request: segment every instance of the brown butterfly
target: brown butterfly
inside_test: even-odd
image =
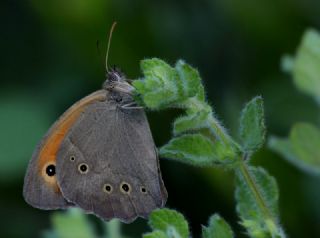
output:
[[[166,204],[167,194],[161,176],[158,158],[155,146],[144,110],[135,103],[132,93],[134,89],[119,70],[112,69],[107,72],[107,78],[101,90],[92,93],[71,106],[52,126],[34,151],[26,173],[24,184],[23,193],[25,200],[34,207],[42,209],[62,209],[72,206],[77,206],[106,220],[118,218],[124,222],[131,222],[137,217],[146,218],[153,209],[162,207]]]

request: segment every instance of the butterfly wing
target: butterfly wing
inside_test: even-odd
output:
[[[48,176],[45,170],[47,169],[41,167],[47,166],[50,164],[55,164],[50,161],[44,165],[41,166],[39,163],[39,157],[42,146],[43,147],[44,143],[50,134],[52,130],[51,128],[45,137],[42,140],[34,151],[31,159],[28,166],[24,181],[23,194],[25,201],[32,206],[38,208],[48,210],[57,209],[61,208],[62,209],[66,208],[69,205],[62,195],[60,190],[56,182],[56,175]]]
[[[114,102],[107,102],[91,104],[84,113],[83,119],[77,122],[65,138],[58,152],[57,170],[58,182],[64,197],[78,206],[89,212],[93,213],[106,220],[118,218],[125,222],[130,222],[138,216],[146,218],[153,209],[163,207],[167,198],[167,194],[160,173],[158,159],[146,116],[142,109],[122,109]]]
[[[68,131],[78,119],[87,106],[96,101],[102,101],[106,99],[107,92],[104,90],[99,90],[89,95],[76,103],[71,107],[56,121],[43,138],[35,150],[29,163],[24,182],[23,195],[28,204],[41,209],[52,209],[65,208],[71,205],[62,195],[61,191],[57,183],[56,176],[56,167],[57,151],[61,143]]]

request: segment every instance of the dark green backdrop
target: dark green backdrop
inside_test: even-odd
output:
[[[238,116],[242,105],[255,95],[262,95],[265,100],[268,134],[286,135],[294,122],[300,121],[319,122],[319,113],[312,99],[298,92],[294,87],[290,77],[280,71],[280,58],[285,53],[293,53],[304,30],[308,27],[320,28],[320,1],[316,0],[200,0],[196,1],[106,0],[24,0],[0,0],[0,22],[1,26],[0,41],[1,52],[0,101],[0,237],[39,237],[42,231],[50,228],[50,212],[37,210],[27,205],[22,198],[23,176],[29,159],[36,144],[54,120],[72,103],[101,86],[104,79],[104,57],[106,40],[109,28],[115,19],[118,23],[113,38],[109,62],[122,68],[130,78],[140,78],[139,60],[149,57],[159,57],[173,64],[180,57],[199,69],[207,90],[207,97],[226,127],[233,133],[237,130]],[[210,214],[218,212],[229,222],[241,237],[244,232],[238,223],[233,196],[233,178],[231,173],[214,169],[195,168],[175,162],[161,160],[163,177],[169,193],[168,207],[177,209],[185,215],[190,223],[195,237],[199,236],[201,224],[205,224]],[[280,207],[282,223],[290,237],[320,237],[320,202],[319,178],[309,176],[301,172],[265,147],[254,158],[255,163],[263,166],[277,179],[280,189]],[[150,123],[157,146],[162,146],[170,137],[171,121],[178,111],[148,112]],[[145,221],[141,220],[124,227],[126,233],[138,236],[147,229]],[[101,43],[100,55],[95,45],[98,39]],[[93,222],[97,222],[96,218],[89,216]]]

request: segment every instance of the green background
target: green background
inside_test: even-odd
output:
[[[120,67],[131,79],[140,78],[139,60],[150,57],[161,58],[172,64],[181,57],[199,70],[207,90],[207,98],[223,123],[233,135],[237,131],[240,111],[245,102],[257,95],[264,96],[268,135],[286,136],[294,122],[303,121],[319,124],[319,112],[312,98],[304,95],[295,88],[290,77],[280,71],[280,57],[287,52],[293,54],[306,27],[320,28],[320,1],[314,0],[224,0],[174,1],[120,0],[116,1],[96,0],[46,0],[2,0],[0,4],[0,20],[1,24],[0,43],[1,54],[0,99],[0,237],[40,237],[43,231],[50,228],[50,212],[34,209],[25,203],[22,196],[23,178],[27,164],[36,145],[48,128],[62,112],[80,98],[101,87],[105,77],[104,57],[108,32],[113,20],[118,22],[112,41],[109,63]],[[161,160],[162,175],[169,194],[167,206],[178,210],[186,216],[195,237],[199,237],[202,224],[207,224],[208,216],[217,212],[231,224],[239,237],[245,237],[244,231],[238,223],[233,195],[233,176],[230,172],[217,169],[197,168],[167,160]],[[277,179],[280,190],[280,210],[282,223],[290,237],[320,237],[320,178],[305,174],[265,147],[254,158],[254,163],[263,166]],[[170,139],[172,120],[180,111],[148,112],[149,120],[156,144],[160,146]],[[132,237],[139,236],[148,229],[144,220],[140,219],[135,223],[123,226],[124,232]],[[97,219],[90,215],[90,219],[99,226]],[[101,43],[98,51],[96,41]]]

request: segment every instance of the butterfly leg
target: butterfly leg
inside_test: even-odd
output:
[[[130,103],[125,104],[120,107],[123,109],[142,109],[144,108],[140,106],[136,106],[138,105],[134,102],[130,102]]]

